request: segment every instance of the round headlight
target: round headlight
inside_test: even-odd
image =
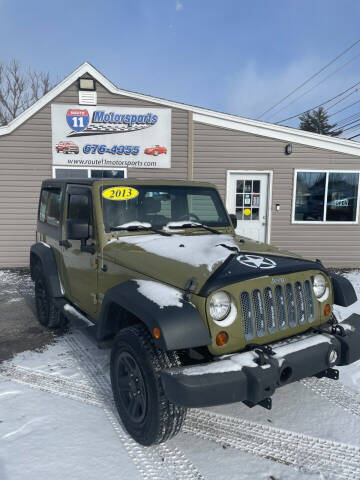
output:
[[[325,278],[322,274],[318,274],[314,276],[313,285],[313,290],[316,297],[318,298],[322,297],[325,293],[327,285],[327,283]]]
[[[216,293],[211,297],[210,302],[209,309],[211,317],[216,321],[220,321],[225,319],[229,313],[231,308],[231,300],[229,295],[225,291],[221,291]]]

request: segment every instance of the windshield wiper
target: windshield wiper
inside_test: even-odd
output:
[[[167,228],[172,229],[173,229],[194,228],[199,227],[204,229],[212,233],[217,234],[221,234],[221,232],[213,228],[201,223],[195,222],[197,223],[193,222],[191,223],[186,223],[179,225],[175,226],[168,225]]]
[[[171,234],[162,230],[160,230],[154,227],[150,227],[138,225],[130,225],[132,226],[122,227],[121,226],[115,227],[110,227],[110,231],[130,231],[128,232],[137,231],[151,231],[158,234],[165,236],[171,236]]]

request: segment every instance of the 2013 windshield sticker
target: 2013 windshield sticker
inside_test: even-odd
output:
[[[240,255],[236,258],[241,264],[251,268],[266,269],[270,269],[275,268],[277,264],[276,263],[275,261],[269,258],[261,256],[255,255],[247,255],[243,254],[245,255]]]
[[[139,195],[139,191],[136,189],[132,187],[124,186],[118,186],[116,187],[111,187],[106,189],[102,192],[102,196],[107,199],[112,200],[119,201],[130,200],[135,198]]]

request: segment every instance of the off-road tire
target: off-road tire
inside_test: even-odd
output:
[[[124,426],[130,435],[139,443],[146,446],[162,443],[176,435],[180,430],[186,416],[186,408],[173,404],[165,397],[160,378],[161,370],[181,364],[176,352],[166,352],[157,348],[148,330],[142,325],[136,325],[121,330],[116,337],[112,349],[110,367],[112,387],[116,406]],[[137,420],[133,417],[129,411],[131,400],[140,402]],[[126,368],[128,362],[133,365],[133,370]],[[142,401],[134,397],[139,391]],[[136,393],[133,389],[134,385],[139,388]],[[120,388],[120,377],[122,381],[122,388]]]
[[[53,329],[61,329],[65,327],[67,322],[65,316],[57,309],[52,301],[47,285],[45,278],[40,269],[38,269],[36,273],[35,280],[35,300],[37,316],[39,323],[44,326]]]

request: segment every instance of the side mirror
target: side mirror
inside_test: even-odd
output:
[[[66,223],[67,229],[67,239],[72,240],[83,240],[85,241],[89,239],[89,223],[83,220],[75,219],[68,219]]]
[[[229,214],[234,230],[235,229],[237,228],[237,218],[235,214]]]

